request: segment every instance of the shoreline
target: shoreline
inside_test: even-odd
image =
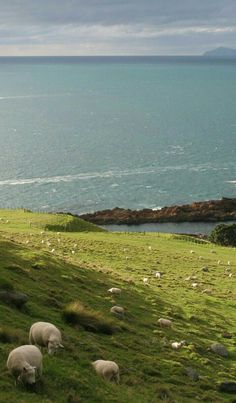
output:
[[[219,200],[214,200],[194,202],[192,204],[178,205],[168,207],[164,207],[159,210],[146,209],[136,210],[127,209],[116,207],[113,209],[108,209],[90,213],[78,215],[79,218],[97,225],[134,225],[162,223],[210,223],[219,222],[236,221],[236,198],[229,198],[223,197]]]

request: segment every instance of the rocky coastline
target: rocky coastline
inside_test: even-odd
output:
[[[113,209],[109,209],[80,215],[79,217],[85,220],[98,225],[109,225],[113,224],[120,225],[124,224],[129,225],[134,225],[152,223],[165,223],[170,222],[174,223],[189,222],[207,222],[228,221],[232,221],[236,220],[236,198],[228,198],[224,197],[220,200],[213,200],[191,203],[193,204],[180,205],[165,207],[159,210],[146,209],[138,210],[125,209],[117,207]]]

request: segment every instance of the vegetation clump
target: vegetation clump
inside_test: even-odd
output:
[[[224,246],[236,246],[236,224],[229,225],[221,224],[217,226],[216,226],[209,236],[209,240],[214,243]]]
[[[66,322],[74,326],[78,325],[84,328],[85,330],[97,333],[101,333],[111,335],[119,330],[119,327],[110,319],[104,317],[101,312],[100,312],[87,308],[82,304],[78,301],[67,304],[63,311],[63,317]]]

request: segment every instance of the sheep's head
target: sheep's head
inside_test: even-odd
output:
[[[49,355],[51,355],[55,354],[58,350],[60,348],[64,348],[64,346],[57,340],[49,339],[48,344],[48,351]]]
[[[20,380],[24,383],[33,384],[36,382],[36,367],[33,367],[29,365],[25,365],[22,370],[22,373],[19,375],[18,380]]]

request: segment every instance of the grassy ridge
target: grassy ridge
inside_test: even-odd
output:
[[[29,301],[25,310],[21,311],[0,302],[0,353],[1,357],[0,402],[7,402],[137,402],[190,402],[201,401],[216,402],[233,401],[232,396],[218,392],[217,385],[222,380],[235,380],[236,286],[236,262],[235,249],[217,247],[213,245],[194,243],[183,237],[154,234],[114,234],[103,232],[62,232],[69,216],[60,216],[60,231],[58,235],[58,216],[25,212],[21,210],[0,210],[0,288],[9,286],[28,295]],[[20,344],[28,343],[28,332],[31,324],[38,320],[50,321],[62,330],[65,349],[54,357],[44,356],[44,375],[42,384],[34,391],[29,391],[22,387],[15,388],[13,380],[8,373],[5,366],[9,351]],[[103,319],[112,320],[119,329],[111,335],[85,330],[83,326],[70,326],[63,318],[67,304],[79,302],[90,312],[100,312]],[[99,358],[115,360],[121,368],[121,382],[119,386],[105,383],[96,375],[91,367],[91,361]],[[221,358],[207,350],[214,341],[222,342],[230,352],[229,358]],[[110,307],[117,304],[126,308],[126,314],[124,322],[110,315]],[[201,377],[196,383],[185,376],[185,369],[189,366],[195,368]],[[161,317],[169,317],[173,322],[173,328],[166,330],[159,327],[156,321]],[[179,351],[172,351],[170,341],[187,340],[187,345]],[[107,289],[115,285],[123,290],[121,296],[114,297],[107,294]],[[195,274],[198,287],[194,289],[186,277]],[[160,281],[154,278],[153,272],[158,270],[164,273]],[[233,339],[224,339],[221,334],[226,331],[233,335]],[[143,277],[149,277],[149,286],[143,284]],[[57,232],[44,229],[55,227]],[[205,272],[201,269],[207,266],[209,271]],[[203,293],[207,288],[210,295]],[[225,271],[229,266],[231,271]]]

